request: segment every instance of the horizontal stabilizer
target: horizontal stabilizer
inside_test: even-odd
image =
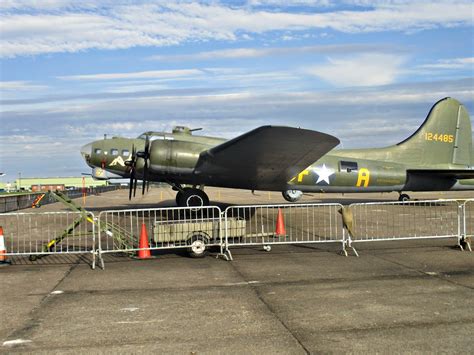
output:
[[[470,170],[471,169],[410,169],[406,171],[408,174],[419,175],[436,178],[453,179],[474,179],[474,169]]]
[[[273,126],[262,126],[201,153],[195,171],[195,175],[209,176],[207,184],[217,184],[221,186],[254,189],[271,189],[280,190],[285,188],[288,181],[339,144],[339,139],[330,135],[315,131],[297,128]]]

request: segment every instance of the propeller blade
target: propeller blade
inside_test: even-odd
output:
[[[133,166],[131,166],[130,176],[129,187],[129,200],[131,200],[132,196],[133,183],[134,179],[134,175],[135,170]]]
[[[146,135],[145,145],[144,150],[142,157],[144,160],[143,174],[142,187],[142,195],[146,194],[145,193],[145,189],[146,185],[148,182],[148,171],[149,167],[150,151],[150,140],[149,135]]]
[[[145,193],[145,186],[147,182],[148,168],[148,160],[146,157],[145,160],[143,171],[142,191],[142,195],[146,194]]]
[[[133,190],[133,197],[137,196],[136,195],[137,183],[137,178],[134,179]]]
[[[130,171],[129,190],[129,200],[131,200],[132,196],[132,192],[134,184],[135,178],[136,155],[135,147],[136,146],[132,145],[132,154],[130,162],[128,165],[129,167],[130,165]]]
[[[145,154],[146,158],[149,158],[149,152],[150,144],[150,140],[148,135],[146,135],[145,148]]]

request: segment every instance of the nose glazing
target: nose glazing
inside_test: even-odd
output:
[[[81,147],[81,154],[86,161],[90,159],[91,154],[92,150],[92,144],[90,143]]]

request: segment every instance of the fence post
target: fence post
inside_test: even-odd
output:
[[[462,251],[466,246],[468,250],[472,252],[472,249],[470,243],[469,237],[467,237],[467,204],[473,200],[466,200],[461,206],[460,204],[459,220],[462,221],[462,227],[460,221],[460,236],[459,241],[458,243]]]

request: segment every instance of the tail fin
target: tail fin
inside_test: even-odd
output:
[[[425,121],[414,134],[405,140],[397,144],[395,156],[403,162],[420,166],[453,165],[472,166],[473,162],[472,158],[472,138],[471,123],[469,115],[464,106],[456,100],[451,98],[444,98],[436,103],[431,109]]]

